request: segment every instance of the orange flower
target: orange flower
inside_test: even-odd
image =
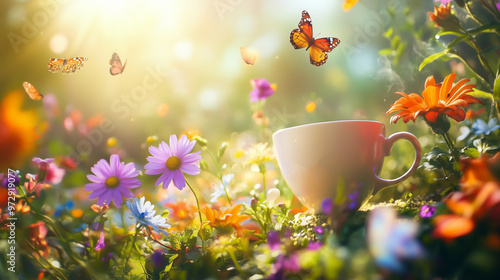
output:
[[[446,77],[442,83],[436,84],[433,76],[429,76],[425,83],[425,88],[421,96],[412,92],[410,95],[400,92],[396,92],[404,97],[396,101],[386,113],[387,114],[397,111],[402,111],[391,117],[391,123],[396,123],[400,117],[406,123],[411,120],[415,122],[417,116],[422,116],[428,121],[432,123],[436,122],[439,116],[445,114],[459,122],[465,120],[465,110],[461,107],[467,107],[471,104],[476,103],[481,103],[481,101],[467,94],[476,86],[472,84],[464,84],[470,80],[462,79],[453,85],[456,74],[452,73]]]
[[[185,201],[180,201],[173,203],[165,203],[164,206],[171,209],[173,211],[169,215],[172,219],[170,220],[176,224],[170,228],[171,230],[176,229],[182,230],[186,228],[193,220],[198,210],[196,206],[192,205],[187,205]]]
[[[353,8],[357,3],[360,0],[344,0],[344,2],[342,6],[343,10],[346,12]]]
[[[441,215],[435,218],[434,222],[436,223],[436,227],[433,233],[435,237],[439,238],[452,239],[465,235],[473,231],[474,226],[474,222],[470,218],[466,218],[459,215],[447,214],[445,215]]]
[[[31,244],[37,249],[41,257],[44,258],[48,256],[49,252],[49,245],[48,247],[47,242],[45,239],[46,236],[48,231],[43,221],[39,221],[38,223],[30,225],[28,228],[30,237]]]
[[[467,159],[461,160],[463,175],[460,182],[462,190],[453,193],[445,199],[445,203],[452,214],[438,216],[434,221],[436,225],[434,232],[434,236],[452,239],[470,233],[477,222],[483,220],[496,225],[500,225],[500,153],[498,153],[490,159],[484,154],[482,158],[476,159]]]
[[[25,97],[20,91],[14,91],[6,96],[3,100],[0,105],[0,169],[5,170],[9,167],[14,168],[19,167],[35,148],[35,141],[38,137],[36,132],[37,118],[35,111],[29,110],[21,110],[22,104]]]
[[[489,183],[495,184],[498,189],[500,189],[500,153],[497,153],[496,155],[489,159],[488,156],[484,155],[480,158],[476,159],[464,159],[460,161],[463,173],[460,183],[463,191],[467,193],[474,193],[480,188]]]
[[[434,12],[428,12],[430,16],[430,19],[435,22],[437,27],[441,27],[444,30],[455,31],[462,30],[462,28],[458,20],[452,12],[450,3],[446,4],[448,5],[442,5],[438,7],[436,5],[434,8]]]
[[[242,206],[243,205],[239,204],[225,210],[222,212],[219,207],[217,211],[208,207],[201,210],[205,215],[207,217],[208,221],[203,222],[202,226],[205,224],[207,224],[216,229],[217,229],[218,233],[222,235],[232,233],[233,229],[240,231],[242,227],[240,223],[250,218],[248,215],[239,215],[238,213]]]

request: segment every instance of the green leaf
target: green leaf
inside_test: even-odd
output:
[[[389,48],[385,49],[383,49],[378,52],[379,55],[382,56],[392,55],[394,52],[394,50]]]
[[[472,158],[478,158],[480,155],[479,151],[477,149],[473,148],[467,148],[463,151],[466,156]]]
[[[396,49],[396,47],[400,44],[401,40],[400,36],[395,36],[392,41],[391,43],[391,47],[394,49]]]
[[[493,98],[495,99],[499,99],[500,97],[500,73],[498,73],[496,78],[494,82],[493,94]]]
[[[171,279],[168,277],[168,273],[169,273],[171,269],[175,259],[177,258],[178,254],[165,254],[165,255],[167,259],[168,263],[165,268],[160,274],[160,279]]]
[[[494,101],[493,96],[492,94],[488,92],[482,91],[474,87],[473,92],[466,93],[469,95],[477,98],[481,98],[490,100]]]
[[[448,52],[446,49],[445,51],[433,54],[423,60],[419,67],[419,71],[421,71],[426,65],[443,56],[447,54]]]
[[[392,37],[393,33],[393,28],[391,27],[382,35],[387,38],[388,38],[388,39]]]
[[[439,36],[450,35],[454,35],[458,37],[466,36],[466,34],[460,32],[454,31],[441,31],[436,34]]]
[[[227,148],[228,144],[227,142],[223,142],[219,148],[217,152],[217,157],[219,161],[220,159],[224,154]]]

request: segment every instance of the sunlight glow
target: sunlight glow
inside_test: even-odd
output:
[[[59,33],[53,36],[50,41],[50,49],[55,53],[60,54],[58,53],[63,53],[66,49],[68,45],[68,41],[66,37],[63,34]]]
[[[187,41],[182,41],[178,43],[177,43],[174,48],[174,52],[176,57],[182,60],[186,60],[190,58],[192,55],[193,51],[193,47],[191,43]]]
[[[200,93],[198,99],[200,106],[204,109],[209,110],[213,110],[217,109],[219,105],[220,99],[216,90],[212,89],[203,89]]]

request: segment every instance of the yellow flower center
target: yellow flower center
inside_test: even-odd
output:
[[[113,176],[108,178],[107,178],[105,182],[106,187],[109,188],[113,189],[117,187],[120,183],[119,179],[117,177]]]
[[[181,161],[178,157],[174,156],[171,157],[167,159],[169,160],[166,161],[166,165],[169,170],[175,170],[179,169],[181,165]]]

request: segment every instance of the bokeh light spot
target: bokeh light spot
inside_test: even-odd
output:
[[[157,109],[157,114],[159,117],[163,117],[167,115],[169,110],[169,106],[167,104],[163,103],[159,105]]]
[[[203,89],[199,95],[198,100],[200,105],[203,109],[210,110],[214,110],[218,108],[219,98],[218,94],[217,93],[214,89]]]
[[[186,60],[190,58],[192,55],[193,51],[193,47],[191,43],[187,41],[182,41],[178,43],[177,43],[174,48],[174,53],[176,57],[182,60]]]
[[[68,43],[67,37],[59,33],[53,36],[50,41],[50,48],[53,52],[58,54],[63,52],[67,49]]]

